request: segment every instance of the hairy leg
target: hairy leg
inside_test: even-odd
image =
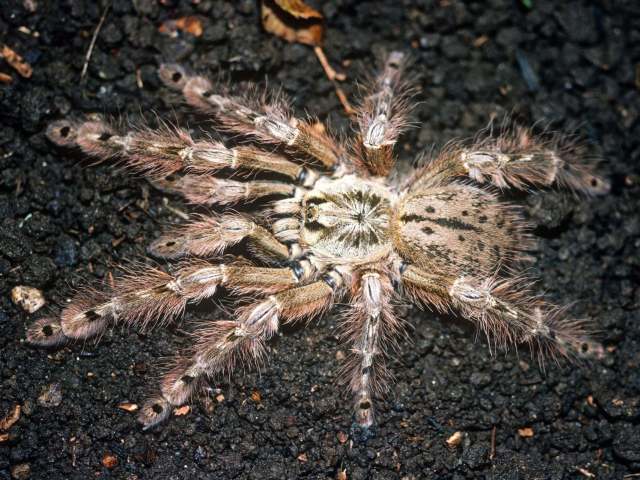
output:
[[[348,311],[341,329],[341,337],[349,344],[351,354],[346,366],[345,373],[350,379],[350,388],[354,397],[355,421],[362,427],[367,428],[373,426],[374,420],[373,395],[384,390],[388,375],[385,367],[384,360],[393,344],[393,337],[398,333],[400,323],[393,313],[390,301],[394,293],[389,277],[385,274],[374,271],[365,271],[360,277]]]
[[[266,229],[258,225],[247,217],[237,214],[226,213],[226,214],[207,216],[199,216],[198,220],[189,222],[178,226],[164,234],[149,246],[149,250],[154,256],[173,259],[189,255],[202,256],[209,256],[221,254],[225,249],[238,243],[246,238],[250,241],[256,252],[270,258],[285,260],[289,259],[289,248],[278,240]]]
[[[265,354],[266,343],[278,330],[280,323],[293,321],[321,313],[331,306],[340,284],[321,280],[307,285],[282,291],[256,303],[243,308],[239,311],[236,320],[214,322],[194,334],[198,341],[191,355],[186,358],[178,359],[174,368],[166,374],[161,383],[161,394],[147,401],[141,410],[139,420],[146,429],[168,418],[171,408],[185,403],[207,377],[234,373],[238,364],[260,364]]]
[[[137,327],[143,330],[151,326],[169,323],[182,313],[188,302],[196,302],[214,295],[219,286],[224,286],[239,294],[261,292],[273,293],[295,286],[299,280],[295,270],[288,268],[263,268],[244,263],[215,264],[198,260],[181,267],[173,274],[148,266],[130,270],[125,276],[116,280],[114,285],[103,290],[85,289],[76,294],[72,301],[61,313],[60,318],[40,319],[29,328],[26,339],[31,343],[47,347],[72,339],[85,339],[100,334],[111,323],[119,323]]]
[[[530,344],[538,354],[541,365],[546,358],[586,356],[598,356],[602,354],[602,347],[590,339],[587,326],[584,322],[564,317],[564,311],[547,303],[539,296],[533,294],[529,291],[526,279],[519,278],[501,279],[492,278],[454,277],[429,272],[410,265],[402,272],[402,281],[408,294],[415,302],[433,307],[443,312],[450,310],[457,311],[477,325],[486,335],[493,346],[506,347],[523,343]]]
[[[409,83],[405,81],[403,77],[406,63],[404,54],[400,52],[391,52],[387,58],[381,71],[370,87],[368,94],[364,96],[358,109],[358,115],[360,159],[371,174],[378,176],[386,176],[394,165],[393,148],[400,135],[406,128],[408,124],[407,117],[410,111],[409,100],[414,92]]]
[[[47,128],[47,136],[53,142],[62,146],[77,146],[85,153],[100,160],[113,158],[121,161],[126,167],[152,178],[161,179],[166,176],[181,170],[199,173],[209,173],[225,169],[238,170],[246,172],[264,171],[277,173],[293,180],[303,182],[308,173],[308,169],[279,155],[262,151],[252,147],[242,146],[227,149],[221,142],[193,140],[187,131],[177,128],[165,128],[157,130],[143,129],[129,131],[123,135],[119,134],[115,128],[103,122],[93,121],[78,123],[63,120],[52,124]]]
[[[164,191],[180,195],[193,204],[208,205],[230,205],[250,202],[268,197],[292,197],[296,191],[296,186],[281,182],[256,180],[245,182],[226,179],[222,179],[207,175],[194,175],[188,174],[174,178],[169,177],[159,180],[152,181],[154,186]]]
[[[555,185],[576,191],[591,194],[607,193],[610,183],[594,174],[594,165],[588,162],[593,156],[585,148],[566,135],[536,135],[529,129],[517,125],[501,130],[496,136],[491,133],[479,137],[470,145],[452,144],[418,172],[412,180],[411,188],[441,185],[449,182],[452,178],[467,176],[480,183],[490,183],[502,189],[511,188],[524,190],[531,187],[546,187]]]
[[[169,87],[182,92],[188,104],[204,113],[213,115],[220,123],[221,128],[231,132],[255,137],[263,142],[282,146],[294,152],[303,153],[318,161],[327,168],[334,168],[339,162],[340,148],[327,134],[317,131],[310,123],[299,120],[291,116],[285,103],[280,99],[269,103],[264,97],[255,100],[233,96],[226,96],[215,91],[213,83],[204,77],[188,75],[184,68],[174,64],[168,64],[160,66],[160,77]]]

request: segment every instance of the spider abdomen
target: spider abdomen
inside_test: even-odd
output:
[[[408,194],[401,202],[394,217],[394,238],[397,248],[407,260],[425,267],[447,270],[457,276],[465,275],[490,274],[496,270],[501,260],[518,248],[518,242],[524,239],[522,222],[516,212],[503,206],[492,193],[476,187],[460,184],[451,184],[446,186],[430,188]]]

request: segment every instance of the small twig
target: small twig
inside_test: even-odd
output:
[[[84,62],[80,78],[81,82],[86,75],[88,68],[89,63],[97,38],[106,18],[106,17],[111,5],[108,3],[104,10],[104,11],[95,30],[91,41],[89,47],[85,56],[85,62]]]
[[[315,45],[314,51],[329,80],[334,81],[334,80],[341,81],[345,81],[347,76],[343,73],[339,73],[334,70],[329,63],[324,52],[321,47]]]
[[[342,89],[336,85],[334,83],[336,94],[344,109],[346,113],[350,116],[355,114],[357,112],[353,108],[348,100],[346,95]]]
[[[328,79],[333,83],[336,94],[346,113],[351,116],[355,114],[355,111],[349,102],[347,97],[343,90],[338,86],[337,81],[342,81],[346,80],[346,75],[343,73],[339,73],[334,70],[329,63],[321,47],[315,45],[314,51]]]
[[[490,460],[494,459],[496,455],[496,426],[493,426],[491,433],[491,441],[490,456]]]

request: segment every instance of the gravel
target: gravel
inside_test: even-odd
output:
[[[380,408],[375,435],[364,438],[351,428],[350,403],[336,386],[336,316],[330,316],[308,326],[288,328],[272,343],[269,368],[214,385],[210,400],[195,400],[189,414],[173,418],[160,429],[142,433],[133,414],[116,407],[123,402],[141,403],[156,381],[159,363],[190,342],[180,327],[145,333],[116,329],[93,341],[49,351],[30,348],[23,342],[26,324],[64,304],[74,288],[107,276],[115,264],[139,257],[164,223],[178,220],[168,207],[187,208],[107,164],[94,165],[74,153],[53,148],[43,135],[49,121],[98,113],[134,121],[157,114],[197,127],[199,119],[186,113],[177,96],[161,87],[155,73],[159,61],[177,61],[215,77],[220,71],[236,83],[250,80],[283,86],[299,114],[309,111],[346,132],[349,124],[311,49],[285,43],[261,31],[256,1],[113,0],[91,58],[86,79],[79,81],[86,51],[105,4],[87,0],[4,0],[0,13],[0,38],[33,65],[33,77],[21,79],[0,59],[0,70],[15,78],[0,91],[0,419],[21,404],[21,419],[0,437],[0,478],[84,479],[98,477],[135,479],[274,478],[335,478],[345,470],[348,479],[488,478],[499,479],[616,479],[640,471],[640,281],[640,82],[640,9],[634,2],[533,0],[530,10],[518,0],[368,2],[340,0],[321,6],[327,19],[326,50],[331,62],[347,72],[346,94],[355,95],[355,80],[383,49],[411,51],[422,90],[416,125],[400,144],[400,167],[406,169],[419,153],[482,128],[491,116],[508,113],[526,122],[579,131],[605,159],[600,169],[614,184],[610,195],[593,199],[552,191],[512,197],[527,208],[541,242],[533,270],[540,278],[539,288],[561,305],[575,301],[570,313],[594,321],[607,350],[607,358],[582,366],[548,364],[542,372],[526,352],[493,355],[465,322],[409,308],[404,315],[413,329],[391,366],[397,380]],[[49,305],[31,316],[11,302],[10,291],[18,284],[41,289]],[[163,21],[199,14],[205,29],[201,37],[163,35],[157,31]],[[186,323],[220,315],[211,304],[188,312]],[[451,449],[444,442],[457,431],[464,432],[460,445]]]

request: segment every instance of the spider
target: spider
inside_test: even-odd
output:
[[[574,357],[596,353],[600,345],[590,340],[584,322],[566,318],[565,312],[533,292],[523,265],[533,244],[530,227],[517,207],[500,200],[501,191],[562,186],[584,193],[604,193],[609,187],[584,161],[585,155],[566,135],[535,134],[529,129],[509,124],[501,129],[488,129],[469,142],[452,142],[407,176],[393,175],[395,143],[407,126],[415,89],[406,77],[407,61],[403,52],[390,52],[362,96],[356,115],[356,136],[350,143],[338,142],[315,122],[294,118],[281,96],[234,96],[178,65],[162,65],[158,73],[167,86],[181,92],[189,105],[215,119],[220,131],[251,140],[232,147],[211,139],[193,139],[188,131],[173,127],[135,129],[124,134],[102,121],[59,121],[48,126],[47,137],[58,146],[76,146],[97,159],[115,159],[163,189],[183,196],[188,202],[216,210],[194,216],[150,244],[149,251],[155,257],[177,261],[169,271],[155,266],[134,266],[109,288],[80,290],[58,317],[40,318],[28,329],[27,340],[45,347],[96,336],[112,325],[124,324],[143,328],[167,324],[181,315],[187,305],[213,296],[221,287],[243,299],[230,319],[206,322],[195,331],[193,349],[177,357],[161,382],[159,392],[141,407],[139,420],[146,429],[166,419],[174,407],[184,404],[210,379],[234,372],[242,364],[262,363],[268,340],[277,333],[280,325],[320,315],[341,301],[347,311],[339,320],[340,336],[349,353],[342,375],[353,397],[355,425],[367,429],[374,425],[374,399],[385,391],[389,375],[384,363],[397,345],[403,324],[393,310],[403,300],[444,313],[457,312],[490,338],[492,347],[529,343],[540,356]],[[229,252],[241,242],[253,260]]]

